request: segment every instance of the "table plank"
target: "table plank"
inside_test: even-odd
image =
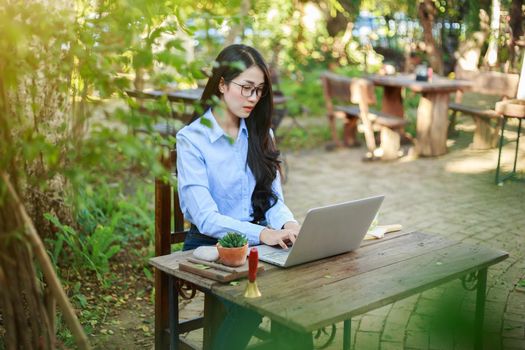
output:
[[[365,268],[362,273],[350,274],[348,278],[320,278],[319,273],[310,275],[318,281],[317,286],[305,286],[301,285],[309,276],[303,276],[286,273],[282,275],[288,286],[279,283],[279,291],[267,284],[267,279],[273,278],[272,274],[263,275],[258,281],[263,297],[258,299],[243,299],[241,288],[234,289],[228,286],[213,289],[214,293],[240,304],[253,309],[296,330],[309,332],[332,323],[341,321],[415,294],[484,267],[494,264],[506,258],[509,254],[481,246],[474,246],[452,241],[452,246],[438,240],[431,244],[411,245],[415,253],[405,253],[409,256],[399,261],[375,268]],[[391,260],[387,249],[384,255],[371,255],[380,260]],[[436,248],[421,255],[418,246],[423,250],[429,246]],[[352,264],[364,265],[357,260]]]
[[[139,98],[148,99],[159,99],[165,96],[171,102],[182,102],[190,104],[200,99],[203,92],[203,88],[197,88],[193,89],[177,90],[172,91],[152,90],[141,91],[127,90],[126,92],[129,96]]]
[[[179,270],[179,263],[183,261],[187,261],[187,257],[193,256],[191,251],[187,251],[183,252],[175,252],[171,254],[152,258],[149,260],[149,264],[168,274],[175,276],[184,280],[192,283],[198,286],[207,290],[210,290],[213,285],[220,282],[209,279],[187,272]]]
[[[460,243],[440,236],[432,236],[419,232],[414,232],[390,241],[383,241],[377,244],[363,247],[355,251],[286,269],[279,268],[272,273],[267,273],[258,277],[260,288],[264,291],[262,300],[285,297],[300,284],[301,289],[311,289],[316,288],[325,283],[330,283],[378,269],[419,255],[426,254],[434,250]],[[235,294],[239,292],[239,288],[228,287],[216,292],[221,293],[231,293]]]
[[[331,285],[327,284],[309,293],[293,296],[294,304],[283,314],[287,314],[286,323],[296,319],[299,329],[312,331],[326,325],[344,320],[391,303],[431,288],[504,260],[508,255],[487,248],[470,246],[466,250],[464,245],[460,244],[403,262],[394,264],[386,268],[337,282]],[[269,311],[278,312],[282,315],[283,302],[275,302],[264,307]],[[316,304],[315,309],[307,306],[311,304]],[[282,300],[286,305],[289,300]],[[344,308],[340,307],[345,302]]]
[[[466,80],[454,79],[448,79],[441,77],[435,77],[430,81],[415,81],[415,75],[409,75],[403,74],[401,75],[369,75],[364,78],[371,80],[376,85],[394,87],[403,87],[408,88],[416,92],[454,92],[459,89],[468,89],[472,87],[472,82]]]
[[[156,257],[149,259],[149,264],[168,274],[192,283],[199,287],[209,290],[216,284],[224,284],[221,282],[217,281],[185,271],[179,270],[179,262],[186,262],[188,257],[193,257],[193,250],[188,251],[182,251],[174,252],[170,254]],[[259,262],[263,265],[264,271],[279,269],[275,266]]]
[[[266,272],[264,276],[258,276],[266,279],[264,283],[268,285],[281,284],[283,280],[288,281],[293,279],[288,275],[311,275],[318,271],[322,277],[329,274],[334,277],[341,275],[348,277],[349,270],[346,266],[356,260],[361,260],[361,269],[368,269],[377,268],[379,264],[388,264],[392,260],[377,260],[374,254],[379,254],[395,260],[413,250],[410,244],[419,244],[420,248],[424,246],[428,249],[419,249],[422,255],[429,249],[433,249],[431,244],[441,242],[449,246],[453,242],[440,236],[431,236],[418,232],[391,235],[379,240],[369,241],[364,241],[361,248],[356,251],[300,265],[290,269],[285,269],[262,262]],[[179,251],[167,255],[151,258],[150,264],[167,273],[195,284],[208,290],[219,282],[184,271],[179,271],[179,263],[192,255],[192,251]],[[274,270],[279,272],[277,276],[268,273]],[[301,282],[306,286],[311,279]],[[363,270],[355,270],[354,274],[364,272]],[[329,269],[340,269],[341,271],[333,271]],[[394,242],[386,244],[390,239]]]

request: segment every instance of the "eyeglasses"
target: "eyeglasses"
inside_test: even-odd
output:
[[[260,98],[266,95],[267,91],[266,87],[255,87],[251,85],[245,85],[239,84],[233,81],[229,81],[232,83],[240,87],[241,87],[241,95],[244,97],[249,97],[253,96],[254,91],[255,93],[257,98]]]

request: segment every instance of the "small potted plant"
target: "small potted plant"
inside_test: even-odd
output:
[[[225,236],[220,239],[217,244],[217,251],[218,249],[220,263],[229,266],[235,267],[240,266],[245,264],[247,256],[248,248],[248,241],[245,235],[234,232],[228,232]]]

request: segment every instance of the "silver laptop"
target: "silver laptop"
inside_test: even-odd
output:
[[[310,209],[307,214],[295,243],[288,249],[263,245],[257,246],[260,260],[283,267],[288,267],[328,257],[357,249],[360,245],[368,230],[385,196],[376,196],[318,208]]]

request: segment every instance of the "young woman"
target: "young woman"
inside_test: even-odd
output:
[[[177,134],[177,145],[178,192],[182,210],[186,219],[193,223],[184,243],[184,251],[203,245],[215,245],[218,239],[231,230],[246,235],[250,245],[262,244],[286,246],[294,242],[300,227],[284,203],[279,173],[279,155],[270,128],[273,105],[271,82],[268,69],[260,53],[251,47],[243,45],[232,45],[225,48],[216,59],[212,74],[205,88],[200,102],[205,114],[196,117]],[[228,313],[214,342],[214,349],[241,349],[245,347],[261,319],[258,315],[225,302]],[[231,336],[232,330],[237,335]]]
[[[251,245],[260,243],[285,246],[288,241],[293,243],[299,227],[291,212],[284,204],[279,174],[279,156],[270,129],[272,110],[272,91],[268,70],[260,54],[253,48],[243,45],[231,45],[223,50],[218,56],[211,76],[204,90],[201,102],[205,114],[197,117],[177,134],[178,172],[178,187],[181,206],[186,219],[192,223],[192,229],[184,244],[184,249],[193,249],[201,245],[213,245],[230,230],[246,234]],[[214,99],[218,102],[212,106]]]

